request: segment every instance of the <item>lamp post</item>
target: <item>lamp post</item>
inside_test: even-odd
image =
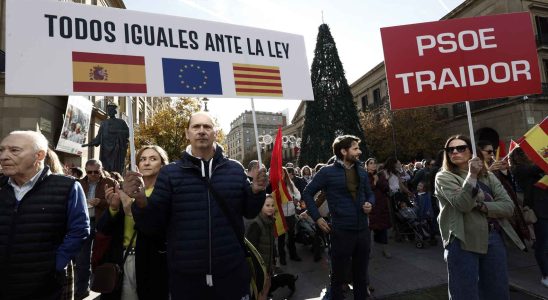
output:
[[[282,148],[286,149],[288,148],[292,149],[297,148],[295,147],[300,148],[302,139],[296,137],[292,135],[286,136],[282,136]],[[273,141],[274,141],[272,136],[268,134],[264,135],[259,135],[258,138],[261,149],[266,149],[267,146],[273,143]]]
[[[204,111],[207,112],[208,112],[208,108],[207,106],[209,99],[207,97],[203,97],[202,100],[202,101],[204,104]]]

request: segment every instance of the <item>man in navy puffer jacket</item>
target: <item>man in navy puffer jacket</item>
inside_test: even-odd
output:
[[[132,209],[137,229],[149,234],[167,234],[168,261],[171,299],[215,299],[238,300],[249,299],[250,274],[245,261],[245,256],[238,239],[243,239],[243,235],[237,235],[212,193],[208,191],[207,180],[227,204],[238,224],[240,233],[244,233],[242,217],[253,218],[258,214],[265,200],[266,173],[263,167],[250,184],[245,172],[241,164],[224,156],[221,146],[215,144],[216,134],[212,118],[207,113],[199,112],[191,116],[186,134],[190,144],[184,152],[181,159],[162,168],[156,182],[153,193],[147,200],[144,194],[143,184],[139,173],[128,172],[123,190],[135,199]]]
[[[333,151],[337,158],[336,162],[322,168],[305,188],[303,196],[309,214],[323,231],[331,235],[331,259],[332,267],[331,282],[332,300],[343,299],[342,285],[347,283],[345,279],[345,270],[352,265],[352,274],[354,299],[367,299],[367,272],[370,248],[370,237],[367,214],[370,212],[375,201],[369,182],[366,171],[360,164],[358,159],[361,152],[359,148],[360,139],[351,135],[344,135],[336,138],[333,144]],[[331,218],[331,226],[320,216],[314,202],[314,195],[321,190],[325,191]]]

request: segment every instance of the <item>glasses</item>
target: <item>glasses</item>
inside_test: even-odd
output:
[[[86,174],[91,174],[89,175],[94,174],[100,174],[100,171],[96,170],[86,170]]]
[[[461,146],[451,147],[447,147],[446,146],[445,151],[450,154],[454,152],[454,150],[457,150],[458,153],[462,153],[465,152],[468,147],[467,145],[459,145]]]
[[[488,153],[486,154],[492,155],[494,152],[494,150],[483,150],[481,151]]]

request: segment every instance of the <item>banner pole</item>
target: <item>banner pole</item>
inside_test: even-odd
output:
[[[253,121],[255,136],[256,146],[258,158],[259,166],[260,169],[262,166],[262,164],[261,151],[258,136],[258,131],[256,117],[254,104],[254,100],[252,97],[251,99],[252,113]]]
[[[135,147],[134,137],[133,114],[132,97],[128,96],[124,98],[126,98],[126,107],[128,118],[129,135],[130,153],[130,170],[132,171],[136,171]]]
[[[475,140],[473,127],[471,113],[469,102],[470,101],[466,101],[465,104],[466,104],[467,116],[469,128],[469,132],[472,145],[473,158],[477,156],[476,148],[476,144]]]

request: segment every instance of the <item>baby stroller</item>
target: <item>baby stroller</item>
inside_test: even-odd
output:
[[[403,240],[414,240],[416,248],[424,248],[425,242],[432,239],[432,235],[428,221],[425,219],[421,219],[417,214],[418,208],[404,193],[397,193],[393,196],[394,222],[394,227],[396,235],[395,237],[396,241],[400,242]]]
[[[309,218],[299,218],[295,226],[295,241],[304,245],[312,245],[316,231],[314,222]]]

